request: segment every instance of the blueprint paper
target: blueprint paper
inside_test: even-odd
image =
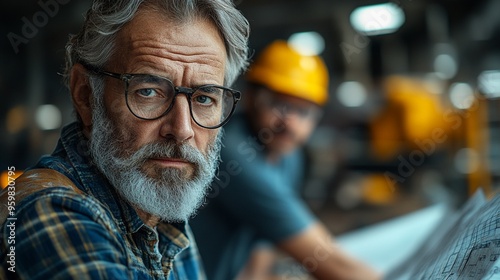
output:
[[[416,280],[421,279],[446,280],[451,279],[500,280],[500,194],[488,201],[482,192],[478,192],[456,213],[446,217],[426,242],[405,262],[388,274],[385,279],[390,280],[400,280],[407,279]]]
[[[378,271],[385,274],[401,264],[415,253],[442,222],[444,217],[448,215],[452,210],[444,203],[440,203],[394,218],[350,232],[337,236],[336,240],[337,244],[351,255],[375,268]]]

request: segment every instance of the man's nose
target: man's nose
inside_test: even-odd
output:
[[[166,116],[161,119],[163,119],[161,131],[161,136],[166,138],[170,138],[175,139],[178,143],[183,142],[193,137],[194,137],[193,123],[190,110],[189,101],[187,96],[183,94],[178,94],[175,98],[173,106]]]

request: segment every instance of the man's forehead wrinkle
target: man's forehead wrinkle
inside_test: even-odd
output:
[[[182,68],[182,71],[196,71],[197,74],[206,77],[211,77],[216,75],[216,71],[214,71],[215,66],[207,65],[206,60],[208,59],[200,60],[193,60],[189,62],[185,61],[183,62],[190,64],[187,66],[180,66],[178,60],[177,60],[175,64],[168,64],[166,65],[158,63],[158,57],[154,55],[146,54],[142,55],[139,55],[130,60],[129,66],[123,71],[129,73],[137,73],[141,72],[143,74],[156,74],[160,76],[165,76],[166,78],[173,79],[169,75],[173,75],[174,73]],[[144,69],[150,69],[153,71],[160,71],[157,73],[152,73],[144,72]],[[222,63],[217,60],[212,60],[217,62],[218,67],[222,67]]]
[[[154,39],[156,40],[147,39],[142,40],[135,40],[131,41],[129,50],[132,58],[133,56],[142,57],[149,56],[162,58],[166,58],[170,60],[185,62],[189,63],[193,62],[200,63],[209,63],[217,67],[221,66],[223,62],[216,51],[207,52],[209,46],[202,46],[204,45],[194,46],[178,45],[166,42],[162,40]]]

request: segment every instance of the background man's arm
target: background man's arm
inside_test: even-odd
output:
[[[341,280],[345,279],[356,280],[371,280],[380,279],[383,277],[370,267],[350,256],[337,245],[325,227],[320,223],[314,223],[302,232],[279,243],[278,246],[287,253],[298,261],[318,279],[332,280],[335,279]]]

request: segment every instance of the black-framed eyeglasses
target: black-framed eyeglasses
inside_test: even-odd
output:
[[[104,75],[124,81],[125,85],[125,95],[127,107],[135,117],[145,120],[154,120],[166,115],[173,107],[177,95],[182,94],[186,95],[189,105],[191,116],[195,123],[204,128],[211,129],[219,128],[229,120],[235,109],[237,103],[241,98],[241,92],[218,85],[204,85],[193,88],[175,86],[172,81],[164,77],[147,74],[121,74],[105,71],[99,68],[86,64],[82,63],[83,66],[95,74]]]
[[[322,115],[322,111],[319,106],[310,103],[303,102],[304,104],[300,105],[294,104],[284,100],[282,95],[274,92],[264,87],[261,87],[257,89],[258,100],[260,105],[273,110],[277,113],[284,117],[294,115],[298,117],[302,120],[309,120],[318,121]]]

